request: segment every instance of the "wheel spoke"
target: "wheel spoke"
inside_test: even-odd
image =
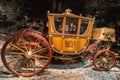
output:
[[[35,58],[40,58],[38,59],[42,58],[43,60],[43,58],[48,59],[50,57],[39,55],[34,55]]]
[[[99,65],[99,64],[103,62],[100,61],[95,62]]]
[[[107,60],[110,56],[111,55],[106,55],[105,57]]]
[[[22,57],[19,61],[18,60],[14,66],[16,71],[22,70],[20,69],[25,66],[25,58]]]
[[[47,50],[47,48],[42,48],[44,49],[40,49],[33,52],[34,54],[40,52]]]
[[[102,67],[105,68],[106,68],[106,66],[104,62]]]
[[[40,44],[40,40],[36,39],[35,41],[36,43]],[[37,48],[38,47],[43,48],[41,47],[40,46],[40,45],[37,46],[36,45],[33,49],[33,50]]]
[[[10,45],[24,53],[26,53],[26,52],[17,46],[13,44],[10,44]]]
[[[99,67],[102,67],[104,63],[100,63],[102,64],[99,64]]]
[[[21,47],[19,48],[25,48],[26,51],[28,51],[27,46],[23,44],[26,42],[27,42],[23,37],[22,35],[18,40],[17,44]],[[22,44],[22,45],[19,44],[23,43]]]
[[[108,61],[113,60],[115,59],[112,57],[108,57],[107,60],[110,60]]]
[[[26,52],[28,52],[29,51],[26,45],[24,45]]]
[[[32,50],[30,42],[31,44],[32,40],[31,37],[33,37],[29,35],[29,41],[30,39],[29,44],[30,44],[29,47],[29,51],[31,51]]]
[[[25,40],[24,36],[19,37],[20,41],[19,42],[21,41],[23,43],[27,41]]]
[[[45,67],[43,66],[47,63],[43,63],[42,60],[41,60],[37,58],[33,58],[35,57],[31,58],[35,60],[35,66],[36,66]]]
[[[7,63],[9,64],[16,61],[20,60],[22,57],[14,59],[13,59]]]
[[[26,73],[28,73],[28,64],[30,63],[26,62]]]
[[[32,65],[34,71],[35,73],[35,65],[33,61],[32,62],[32,58],[30,61]]]
[[[42,61],[38,60],[37,61],[40,65],[41,68],[42,66],[43,68],[44,64]]]
[[[8,55],[24,55],[24,53],[20,52],[14,52],[10,51],[5,53]]]
[[[103,68],[108,68],[109,66],[109,61],[108,63],[104,63]]]

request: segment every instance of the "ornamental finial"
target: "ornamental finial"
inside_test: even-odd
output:
[[[72,11],[72,10],[68,8],[68,9],[65,10],[66,13],[71,13]]]

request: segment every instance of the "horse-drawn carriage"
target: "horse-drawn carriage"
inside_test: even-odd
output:
[[[45,37],[38,31],[31,29],[25,30],[27,31],[20,32],[14,35],[7,40],[3,46],[1,52],[1,57],[3,62],[7,69],[11,71],[14,74],[18,76],[32,76],[44,71],[45,68],[50,64],[52,57],[57,58],[55,59],[70,60],[78,57],[85,56],[83,55],[87,53],[88,51],[90,55],[91,53],[93,57],[88,59],[93,60],[94,65],[97,70],[109,70],[115,64],[117,56],[116,53],[112,52],[109,50],[111,42],[114,42],[115,40],[115,30],[110,28],[101,28],[93,29],[94,19],[95,18],[89,18],[72,14],[68,11],[64,12],[66,13],[58,14],[56,14],[48,13],[48,26],[49,30],[48,33],[48,37]],[[95,41],[93,42],[91,44],[91,41]]]

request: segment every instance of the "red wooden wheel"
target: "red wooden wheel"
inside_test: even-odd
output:
[[[105,71],[110,69],[115,65],[116,61],[116,57],[115,53],[108,50],[102,50],[98,52],[94,55],[93,62],[93,64],[96,69],[101,71]]]
[[[1,57],[3,62],[7,69],[8,69],[14,74],[18,76],[32,76],[44,71],[44,70],[49,64],[51,60],[52,56],[52,51],[50,47],[48,42],[47,42],[45,38],[42,37],[42,36],[30,31],[25,31],[27,32],[21,33],[16,34],[7,40],[3,46],[1,52]]]

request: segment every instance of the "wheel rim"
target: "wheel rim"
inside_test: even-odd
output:
[[[47,41],[41,36],[30,31],[26,31],[28,32],[20,33],[19,33],[13,36],[5,42],[5,43],[2,48],[1,55],[2,60],[5,66],[14,74],[20,76],[32,76],[44,71],[44,70],[49,64],[51,60],[52,56],[52,51]]]
[[[93,64],[96,69],[101,71],[105,71],[110,69],[114,66],[116,62],[116,58],[115,53],[112,52],[108,50],[102,50],[97,53],[95,55],[93,59]]]

